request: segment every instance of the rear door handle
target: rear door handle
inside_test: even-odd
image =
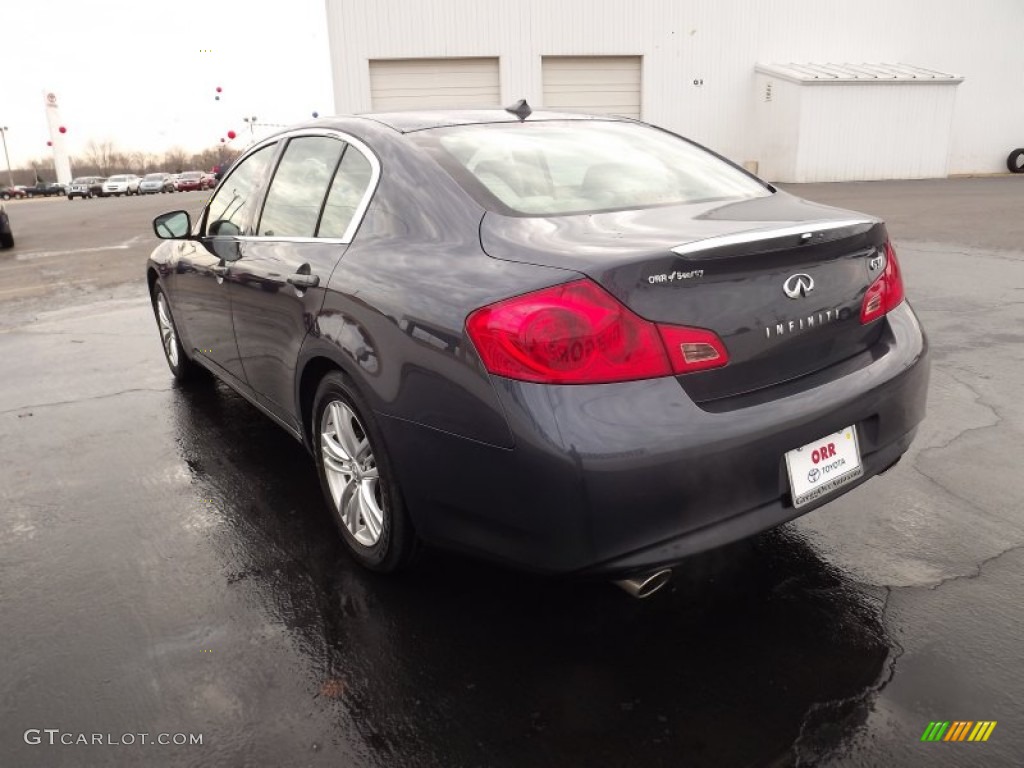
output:
[[[292,275],[287,278],[288,283],[302,290],[319,286],[319,276],[315,274],[307,274],[299,272]]]

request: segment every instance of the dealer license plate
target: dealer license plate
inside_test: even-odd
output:
[[[855,426],[850,426],[786,453],[785,457],[794,507],[798,508],[817,500],[852,482],[863,475],[863,470]]]

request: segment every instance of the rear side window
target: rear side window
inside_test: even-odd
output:
[[[428,150],[483,207],[508,215],[545,216],[646,208],[657,206],[755,197],[771,194],[765,185],[700,147],[664,131],[634,123],[591,120],[483,124],[440,128],[420,133],[412,139]]]
[[[290,141],[271,182],[262,214],[257,234],[269,237],[314,237],[324,200],[345,147],[342,141],[326,137],[298,137]]]
[[[346,150],[340,166],[334,178],[325,206],[317,235],[328,238],[343,238],[363,199],[372,177],[372,167],[367,158],[359,151],[350,145]]]

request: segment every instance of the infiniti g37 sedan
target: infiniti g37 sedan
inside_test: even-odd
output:
[[[305,445],[314,459],[323,493],[350,553],[371,570],[392,571],[406,564],[420,542],[470,553],[539,572],[620,578],[648,575],[691,554],[757,533],[814,509],[893,466],[907,450],[923,417],[929,367],[925,336],[905,296],[901,269],[882,220],[794,198],[680,136],[633,120],[520,110],[381,113],[321,120],[266,138],[239,158],[194,222],[184,210],[163,214],[153,224],[162,242],[147,261],[148,283],[167,362],[178,380],[214,374]]]

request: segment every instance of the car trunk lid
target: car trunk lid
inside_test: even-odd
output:
[[[679,381],[698,403],[750,392],[808,375],[862,352],[878,340],[881,323],[860,323],[860,306],[867,288],[884,268],[885,226],[878,219],[811,203],[777,191],[773,196],[753,199],[547,218],[486,215],[481,225],[481,246],[494,258],[572,269],[596,281],[635,313],[654,322],[711,329],[723,340],[730,358],[726,367],[679,376]]]

